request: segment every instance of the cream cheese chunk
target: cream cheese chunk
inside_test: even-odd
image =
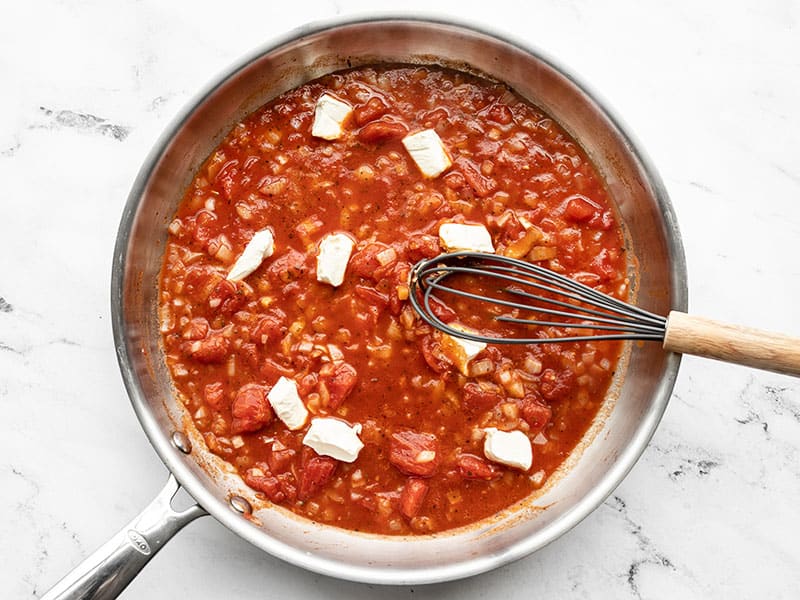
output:
[[[302,428],[305,424],[309,414],[298,393],[295,381],[282,376],[272,388],[268,394],[267,399],[278,417],[290,430],[296,430]]]
[[[344,462],[351,463],[355,461],[364,445],[358,436],[361,431],[361,424],[356,424],[351,427],[345,422],[335,418],[314,418],[303,440],[303,444],[313,449],[317,454],[331,457]]]
[[[318,281],[337,287],[342,284],[354,243],[348,235],[343,233],[335,233],[326,236],[320,243],[317,258],[317,269],[316,276]]]
[[[426,129],[406,136],[401,140],[404,146],[424,176],[430,178],[436,177],[449,168],[452,164],[450,157],[442,141],[434,130]]]
[[[264,258],[270,257],[274,251],[274,238],[271,230],[265,229],[256,233],[247,245],[242,253],[231,268],[226,279],[233,281],[239,281],[244,279],[259,267]]]
[[[442,246],[449,252],[463,250],[478,252],[493,253],[495,252],[491,236],[489,232],[484,225],[471,225],[455,223],[442,223],[439,228],[439,236]]]
[[[328,94],[323,94],[317,101],[311,132],[313,136],[329,140],[337,139],[343,135],[343,124],[352,111],[352,107],[348,104]]]
[[[441,342],[442,350],[455,365],[464,376],[469,376],[469,372],[468,368],[470,361],[486,348],[487,344],[483,342],[479,342],[460,338],[444,333],[441,336]],[[451,328],[471,333],[472,330],[457,324],[450,323]]]
[[[532,448],[529,438],[522,431],[516,430],[507,432],[492,428],[485,428],[484,453],[489,460],[526,471],[532,466]]]

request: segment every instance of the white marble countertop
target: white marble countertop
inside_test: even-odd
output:
[[[0,377],[0,584],[3,598],[36,598],[144,507],[165,482],[167,472],[148,443],[129,404],[116,363],[110,325],[109,286],[112,250],[120,214],[133,178],[162,128],[201,86],[238,57],[272,37],[311,20],[393,6],[387,3],[309,0],[284,6],[269,2],[41,1],[4,6],[0,32]],[[208,517],[191,524],[161,552],[122,595],[126,598],[458,598],[791,598],[800,594],[800,380],[699,359],[685,358],[665,419],[641,460],[612,496],[579,526],[540,552],[493,572],[464,581],[428,586],[379,588],[330,579],[289,566],[251,546]],[[688,257],[691,311],[695,313],[799,335],[800,139],[800,4],[791,1],[594,3],[582,0],[533,2],[465,2],[438,2],[435,8],[523,38],[555,56],[594,88],[624,117],[658,167],[674,202]],[[433,2],[405,0],[402,9],[430,9]]]

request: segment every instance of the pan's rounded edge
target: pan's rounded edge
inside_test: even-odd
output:
[[[232,511],[209,492],[187,467],[181,454],[170,442],[168,432],[163,431],[148,407],[132,365],[130,353],[141,350],[131,346],[126,334],[125,319],[126,266],[132,230],[140,198],[147,188],[148,180],[162,158],[171,140],[201,101],[212,93],[228,78],[263,54],[299,38],[344,25],[381,21],[405,21],[442,24],[490,36],[539,58],[569,78],[601,108],[627,142],[631,152],[642,165],[662,211],[672,263],[672,307],[677,310],[686,310],[688,303],[686,261],[676,216],[664,185],[649,159],[619,118],[600,97],[561,65],[530,44],[482,26],[434,14],[405,14],[394,12],[330,19],[299,27],[256,49],[226,69],[188,103],[169,124],[146,157],[133,183],[122,213],[113,254],[111,281],[111,321],[116,354],[124,384],[134,410],[150,442],[165,465],[194,499],[219,521],[235,533],[263,550],[292,564],[325,575],[348,580],[380,584],[420,584],[454,580],[478,574],[519,559],[549,544],[584,519],[608,497],[629,472],[654,434],[669,401],[680,364],[680,355],[671,355],[656,393],[657,399],[645,417],[638,434],[603,480],[603,484],[584,497],[550,529],[551,535],[535,535],[505,551],[452,565],[413,572],[404,569],[355,567],[320,559],[260,534],[256,528]]]

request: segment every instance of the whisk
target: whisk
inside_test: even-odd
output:
[[[411,271],[409,300],[422,319],[435,328],[454,337],[494,344],[529,344],[599,340],[642,340],[661,341],[664,350],[706,357],[796,376],[800,375],[800,338],[727,324],[673,310],[666,317],[652,313],[603,293],[544,267],[501,255],[462,251],[445,254],[417,263]],[[490,305],[496,321],[524,326],[514,331],[530,332],[521,336],[489,333],[451,326],[437,315],[436,302],[443,302],[447,293]],[[496,296],[466,290],[452,285],[452,277],[459,274],[493,280],[498,283]],[[564,336],[551,334],[564,331]]]

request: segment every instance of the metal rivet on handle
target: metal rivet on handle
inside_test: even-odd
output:
[[[252,512],[252,507],[249,501],[242,497],[237,495],[233,495],[229,500],[230,506],[237,512],[243,515],[250,515]]]
[[[172,444],[184,454],[190,454],[192,449],[191,443],[188,437],[184,433],[179,431],[175,431],[171,437]]]

